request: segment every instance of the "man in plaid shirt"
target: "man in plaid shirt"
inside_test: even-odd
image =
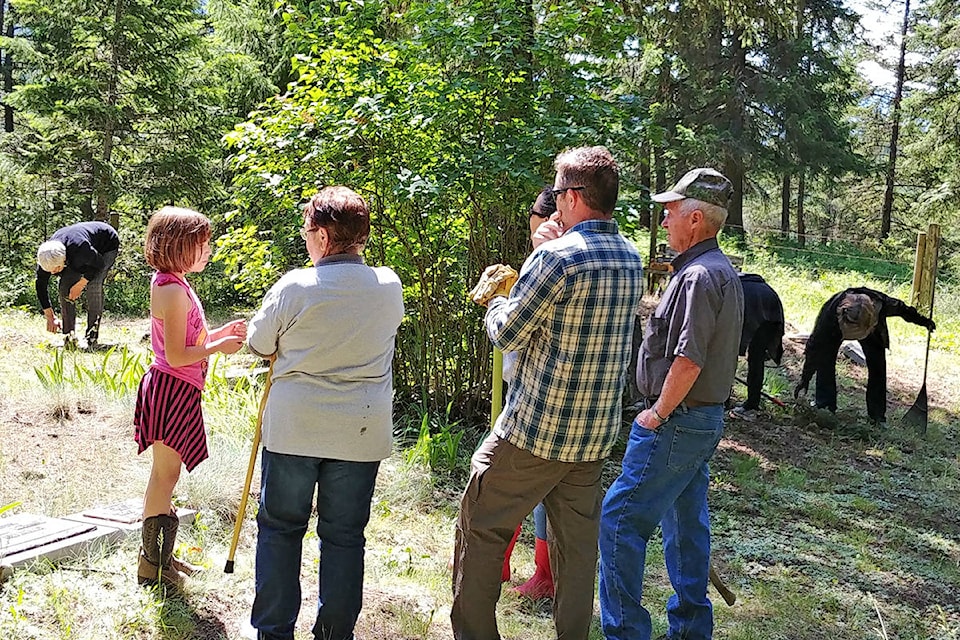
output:
[[[587,640],[593,612],[602,467],[620,431],[621,404],[634,320],[643,290],[642,259],[636,248],[620,235],[612,215],[618,196],[619,168],[605,147],[586,147],[569,150],[556,157],[554,191],[558,208],[541,237],[552,227],[558,237],[537,247],[526,261],[509,296],[492,298],[484,320],[491,341],[502,350],[520,352],[504,410],[491,433],[472,458],[471,473],[462,501],[456,532],[451,620],[457,640],[499,640],[495,611],[500,592],[501,568],[505,551],[518,524],[541,500],[547,511],[549,552],[556,588],[554,618],[558,637],[568,640]]]

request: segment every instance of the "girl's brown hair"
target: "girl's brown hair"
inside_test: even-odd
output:
[[[190,209],[167,206],[162,208],[152,215],[147,226],[144,249],[144,253],[147,263],[158,271],[170,273],[185,273],[197,260],[203,245],[211,236],[211,226],[208,217]]]

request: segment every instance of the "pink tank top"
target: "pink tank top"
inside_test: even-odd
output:
[[[162,319],[151,316],[151,340],[154,353],[154,360],[151,366],[189,383],[202,390],[204,386],[208,363],[206,358],[193,364],[180,367],[173,367],[166,361],[165,352],[163,324]],[[186,346],[202,346],[207,340],[207,326],[201,302],[189,284],[184,280],[172,274],[163,272],[154,272],[150,287],[174,285],[181,286],[186,291],[191,303],[187,318],[185,341]]]

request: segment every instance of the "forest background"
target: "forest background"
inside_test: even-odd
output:
[[[216,258],[197,282],[202,297],[213,309],[251,308],[284,271],[307,264],[297,233],[300,204],[322,184],[346,184],[363,194],[371,205],[374,229],[366,254],[369,263],[391,265],[404,281],[407,316],[400,330],[394,370],[399,406],[469,416],[486,410],[490,377],[489,344],[465,292],[488,263],[519,264],[528,250],[524,220],[542,183],[552,180],[551,160],[564,147],[606,144],[622,164],[623,178],[617,218],[626,234],[635,237],[660,215],[648,198],[694,166],[713,165],[727,174],[738,188],[725,236],[738,253],[776,251],[815,271],[820,257],[851,256],[851,268],[868,268],[883,280],[885,265],[910,265],[917,234],[933,221],[943,224],[940,277],[947,287],[958,278],[956,215],[960,204],[960,6],[950,0],[931,0],[875,6],[904,37],[872,45],[860,15],[840,0],[643,2],[602,0],[314,1],[224,0],[4,0],[0,5],[3,131],[0,135],[0,306],[34,310],[34,249],[58,227],[85,219],[107,220],[119,230],[124,243],[106,300],[111,313],[143,316],[148,306],[148,271],[140,252],[148,215],[164,203],[198,208],[216,222]],[[860,72],[869,65],[889,67],[894,86],[875,86]],[[904,269],[888,277],[903,282]]]

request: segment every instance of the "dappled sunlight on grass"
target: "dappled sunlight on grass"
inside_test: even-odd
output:
[[[890,425],[884,430],[869,424],[864,416],[864,371],[844,362],[839,366],[840,411],[827,420],[791,400],[802,347],[791,346],[782,367],[767,369],[765,389],[788,404],[784,409],[764,400],[757,423],[730,421],[710,468],[714,563],[739,600],[728,608],[711,588],[718,640],[860,640],[885,637],[907,640],[960,640],[960,428],[950,382],[960,375],[957,356],[938,349],[931,356],[931,408],[926,435],[897,423],[918,389],[925,341],[913,326],[894,319],[896,345],[890,353]],[[236,637],[237,621],[249,615],[252,599],[259,473],[255,472],[233,575],[222,574],[249,454],[262,383],[226,373],[258,364],[249,354],[215,365],[204,401],[211,456],[194,474],[183,474],[175,500],[202,513],[193,526],[183,526],[177,547],[208,569],[190,581],[184,601],[164,601],[134,585],[135,539],[98,556],[20,571],[0,591],[0,637],[72,638],[215,639]],[[132,393],[115,393],[97,384],[63,384],[44,390],[31,367],[48,365],[56,350],[40,327],[18,314],[0,315],[0,330],[14,342],[0,342],[0,381],[5,390],[0,399],[0,504],[23,500],[17,511],[60,513],[141,494],[149,472],[149,456],[136,456],[132,433]],[[381,465],[367,536],[365,602],[357,634],[371,640],[449,640],[451,592],[449,562],[469,451],[487,427],[467,426],[453,470],[435,473],[400,448]],[[511,640],[555,639],[549,601],[531,605],[504,585],[499,611],[502,635]],[[665,604],[672,592],[663,564],[659,532],[648,547],[644,601],[654,620],[654,637],[667,631]],[[316,601],[317,538],[311,521],[301,564],[303,599],[297,637],[306,639]],[[526,525],[513,558],[514,584],[533,571],[532,526]],[[793,292],[782,293],[793,310],[803,307],[798,293],[809,294],[814,314],[836,280],[804,287],[796,279]],[[132,350],[146,353],[148,344],[140,342],[142,320],[109,329]],[[603,472],[607,483],[617,474],[623,442]],[[103,355],[79,353],[78,363],[94,367]],[[409,415],[410,424],[422,425],[422,415]],[[602,638],[596,627],[590,640]]]

